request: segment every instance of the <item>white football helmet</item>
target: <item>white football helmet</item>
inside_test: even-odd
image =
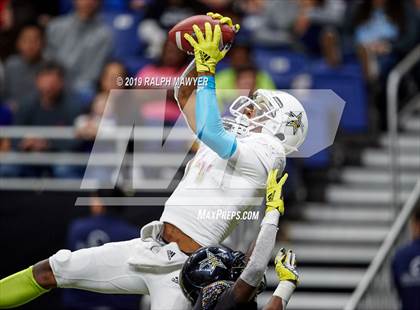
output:
[[[241,135],[251,131],[260,131],[274,136],[280,139],[285,148],[286,154],[289,154],[297,150],[299,146],[303,143],[306,137],[308,129],[308,121],[306,113],[300,102],[293,96],[283,91],[258,89],[260,90],[255,91],[252,97],[240,96],[232,103],[229,109],[235,121],[236,125],[235,131],[240,130]],[[251,117],[247,116],[251,110]]]

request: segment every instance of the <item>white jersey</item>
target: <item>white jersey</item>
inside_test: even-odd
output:
[[[245,137],[237,137],[237,149],[234,155],[228,160],[221,159],[213,150],[202,143],[197,153],[186,167],[184,176],[175,190],[167,201],[160,221],[170,223],[176,226],[202,246],[220,244],[232,231],[239,222],[236,218],[224,218],[218,217],[213,219],[203,218],[203,215],[214,214],[221,211],[232,214],[239,214],[244,211],[260,209],[265,193],[266,179],[269,171],[274,168],[278,168],[282,171],[285,165],[285,154],[283,146],[279,140],[269,135],[261,133],[253,133]]]

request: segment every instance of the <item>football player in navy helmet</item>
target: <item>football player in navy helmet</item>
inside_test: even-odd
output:
[[[265,287],[264,274],[274,246],[279,218],[284,214],[284,204],[282,194],[282,187],[288,177],[286,173],[279,181],[277,177],[278,170],[276,169],[270,172],[267,182],[265,215],[252,253],[248,261],[243,253],[219,246],[203,247],[192,254],[183,265],[180,276],[180,285],[184,294],[193,305],[193,310],[212,310],[257,309],[256,297]],[[296,260],[295,255],[291,250],[287,251],[283,248],[277,253],[275,261],[275,269],[280,282],[264,309],[273,309],[284,310],[297,285],[299,276],[296,269]]]

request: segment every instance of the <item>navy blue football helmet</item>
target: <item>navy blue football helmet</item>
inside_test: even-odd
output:
[[[232,250],[226,247],[215,246],[201,248],[191,255],[184,264],[180,274],[180,285],[185,296],[194,304],[198,298],[201,290],[208,285],[217,281],[229,281],[234,282],[239,277],[246,265],[245,256],[242,252]]]

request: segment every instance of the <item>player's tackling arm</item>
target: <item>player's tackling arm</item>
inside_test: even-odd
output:
[[[267,181],[266,200],[266,213],[250,259],[245,269],[233,287],[233,295],[237,303],[241,303],[249,301],[255,295],[255,291],[262,279],[268,263],[271,257],[271,253],[274,247],[279,217],[284,214],[284,204],[282,196],[282,188],[287,178],[287,173],[277,182],[277,177],[278,169],[270,171]],[[276,272],[280,281],[278,286],[270,300],[264,308],[266,310],[284,310],[297,284],[298,276],[295,267],[296,260],[295,255],[291,250],[287,251],[282,248],[278,253],[275,260]]]
[[[273,249],[275,244],[278,222],[280,217],[284,212],[284,204],[282,196],[282,188],[287,178],[287,173],[277,182],[278,169],[270,171],[267,181],[266,198],[266,212],[252,253],[246,267],[239,278],[235,283],[233,290],[234,299],[239,303],[246,302],[253,298],[256,289],[260,284],[262,280]]]
[[[296,257],[292,250],[287,251],[283,248],[279,250],[276,256],[275,263],[275,267],[277,275],[280,281],[277,287],[272,296],[267,304],[264,308],[264,310],[282,310],[286,309],[287,304],[291,297],[298,283],[299,276],[296,269]]]
[[[282,298],[273,295],[270,299],[268,303],[264,306],[263,310],[284,310],[283,306],[283,302]]]

